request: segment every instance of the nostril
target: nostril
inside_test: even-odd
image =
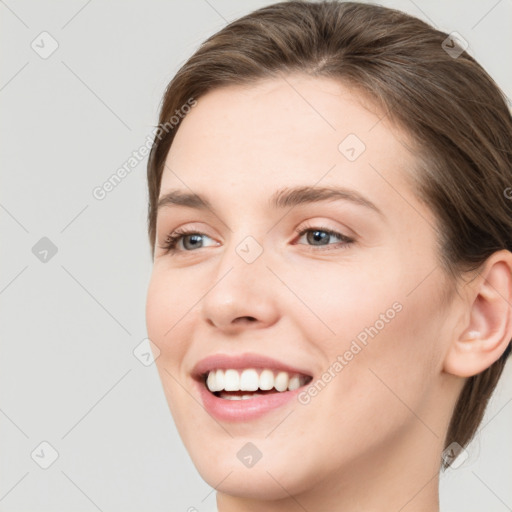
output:
[[[256,318],[249,316],[245,316],[243,317],[239,317],[237,318],[232,322],[237,323],[251,323],[257,320],[256,319]]]

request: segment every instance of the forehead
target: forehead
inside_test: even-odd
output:
[[[413,167],[414,157],[401,142],[407,135],[391,125],[385,115],[354,91],[332,79],[307,77],[302,75],[290,75],[285,77],[264,80],[252,85],[232,85],[214,90],[201,97],[182,122],[168,154],[162,180],[161,195],[172,189],[186,189],[216,196],[226,200],[238,197],[244,202],[260,193],[267,199],[276,189],[294,185],[341,185],[360,190],[381,206],[397,204],[397,193],[404,194],[414,200],[404,170]]]

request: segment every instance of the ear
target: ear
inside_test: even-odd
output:
[[[455,337],[451,343],[446,354],[443,368],[445,372],[462,377],[469,377],[480,373],[492,365],[504,352],[512,339],[512,252],[505,250],[501,250],[494,253],[488,258],[475,278],[466,285],[467,291],[464,315],[466,319],[461,329],[455,332]]]

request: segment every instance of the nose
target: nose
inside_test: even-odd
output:
[[[233,249],[226,249],[226,253],[219,259],[219,263],[210,283],[209,290],[203,298],[201,311],[203,320],[207,322],[210,326],[222,331],[226,334],[234,334],[246,329],[257,329],[272,326],[280,316],[277,301],[277,287],[280,283],[266,265],[265,253],[251,263],[247,263]]]

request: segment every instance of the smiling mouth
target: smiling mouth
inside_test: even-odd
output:
[[[284,371],[279,371],[263,368],[248,368],[243,370],[233,369],[217,369],[208,371],[201,376],[203,383],[208,391],[218,398],[229,400],[243,400],[252,399],[270,394],[274,394],[285,393],[289,391],[294,391],[308,384],[312,381],[312,376]]]

